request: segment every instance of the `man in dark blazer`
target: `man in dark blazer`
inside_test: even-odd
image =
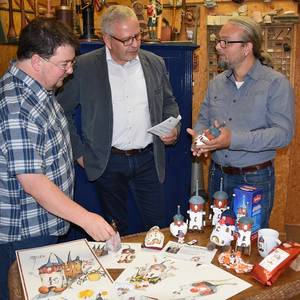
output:
[[[85,170],[89,180],[94,182],[97,190],[106,219],[116,221],[121,234],[126,234],[128,229],[127,202],[128,189],[130,188],[134,197],[146,230],[155,225],[162,226],[166,225],[162,185],[165,177],[165,145],[171,145],[176,142],[180,126],[175,127],[168,135],[159,137],[148,133],[147,129],[161,122],[171,116],[177,117],[179,113],[178,106],[172,93],[163,59],[152,53],[140,49],[141,39],[139,24],[134,12],[127,6],[116,5],[108,8],[102,19],[102,28],[105,47],[80,56],[72,79],[67,82],[58,96],[59,101],[63,107],[69,121],[74,158]],[[74,120],[74,111],[79,104],[81,108],[81,128],[82,140],[78,135]]]

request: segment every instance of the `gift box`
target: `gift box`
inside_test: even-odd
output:
[[[252,240],[256,239],[258,230],[261,228],[261,203],[263,195],[263,190],[253,186],[244,185],[234,188],[234,197],[233,210],[237,217],[236,222],[238,224],[239,219],[244,216],[252,219],[253,221],[251,239]]]

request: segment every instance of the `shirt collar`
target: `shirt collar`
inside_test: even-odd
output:
[[[49,91],[44,88],[41,84],[29,75],[22,70],[17,67],[16,64],[16,60],[14,60],[10,62],[9,72],[18,79],[26,86],[32,90],[35,94],[39,94],[41,99],[47,97],[51,97],[54,93],[54,91]],[[44,94],[44,97],[42,97],[41,93],[42,94]]]
[[[105,48],[106,54],[106,58],[107,64],[108,62],[117,64],[112,57],[110,51],[106,45]],[[129,61],[123,65],[126,66],[131,64],[135,64],[135,63],[140,61],[140,59],[138,55],[137,57],[130,61]]]
[[[254,79],[255,80],[259,80],[262,66],[261,62],[257,59],[256,58],[255,62],[248,72],[245,76],[245,78],[248,77],[250,77]],[[225,71],[225,75],[229,80],[233,75],[233,70],[231,69]]]

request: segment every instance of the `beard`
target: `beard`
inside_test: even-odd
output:
[[[229,69],[230,67],[229,63],[226,59],[221,57],[220,55],[218,58],[218,67],[223,70]]]

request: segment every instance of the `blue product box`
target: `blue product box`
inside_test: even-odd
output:
[[[245,216],[252,218],[253,222],[252,231],[252,240],[257,237],[257,232],[261,227],[261,202],[263,195],[262,189],[257,188],[253,186],[244,185],[234,189],[234,197],[233,210],[237,217],[236,221],[236,225],[240,217]]]

